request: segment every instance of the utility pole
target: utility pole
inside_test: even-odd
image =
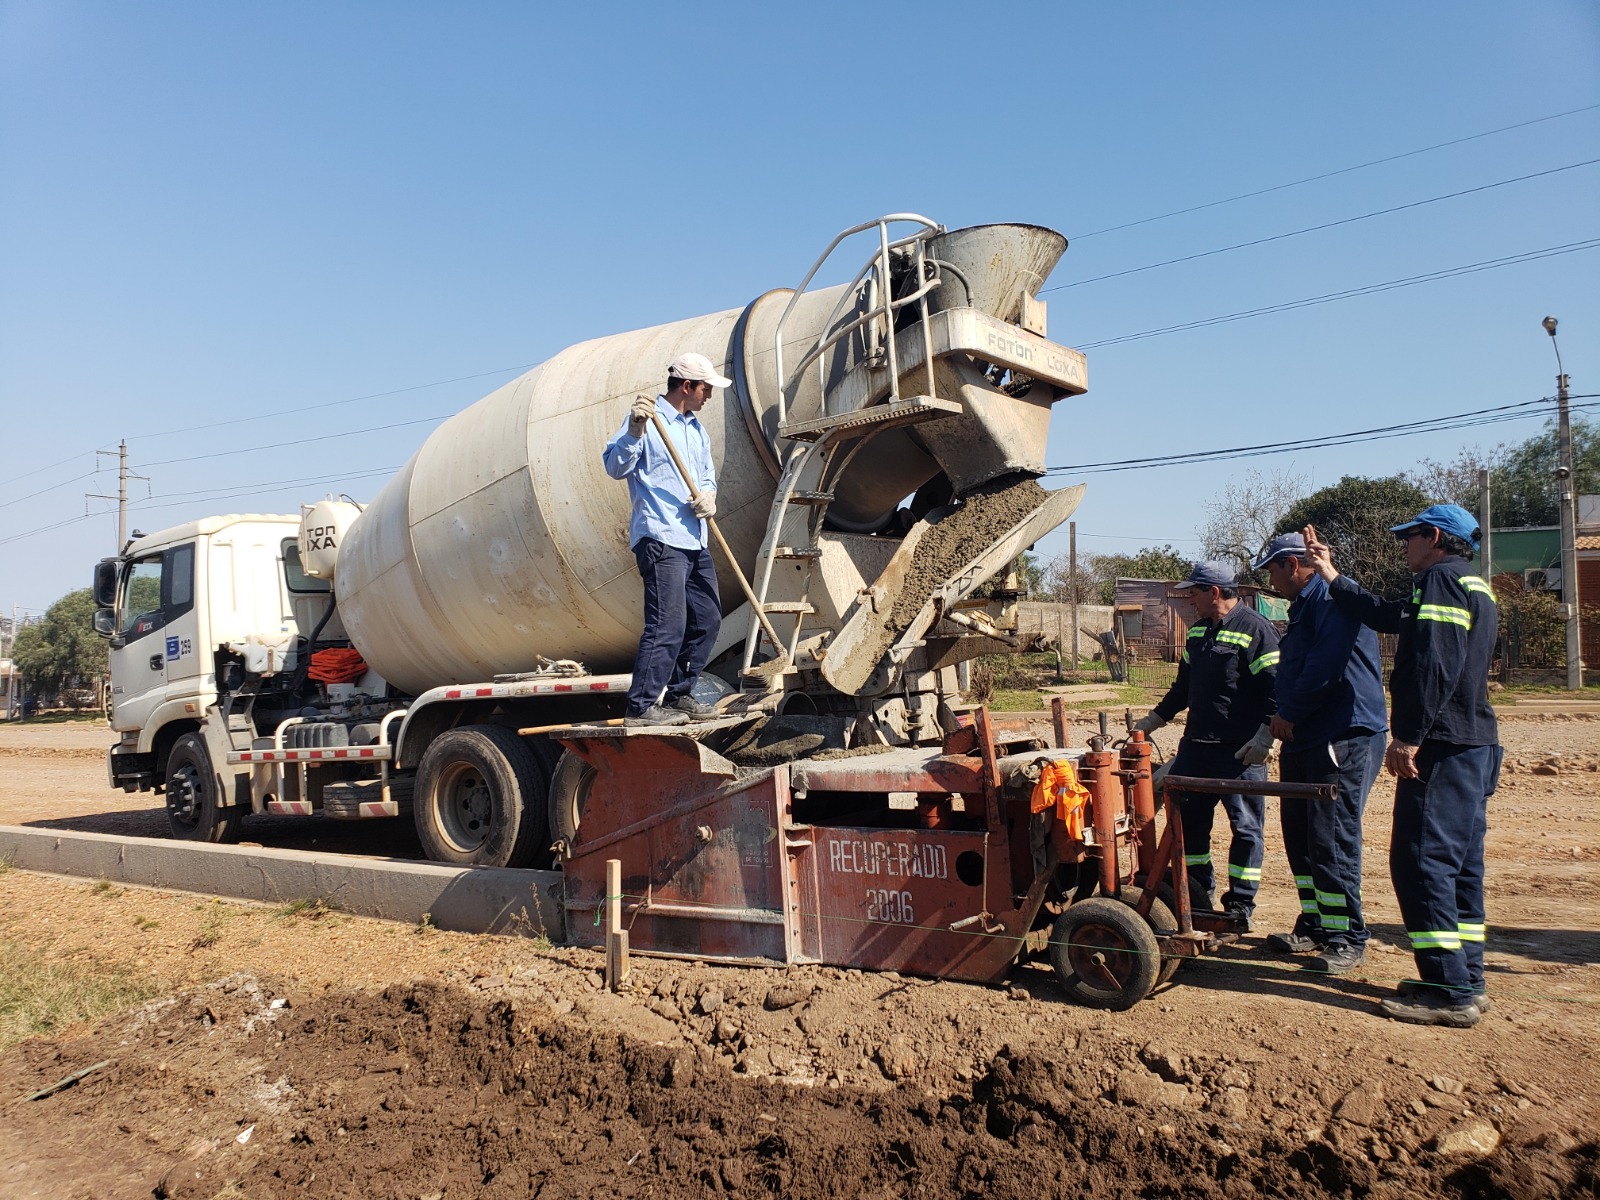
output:
[[[1557,357],[1558,447],[1557,483],[1562,573],[1562,615],[1565,621],[1567,673],[1567,689],[1577,692],[1583,685],[1580,620],[1580,603],[1576,551],[1576,491],[1575,468],[1569,411],[1569,381],[1562,364],[1556,339],[1558,321],[1554,316],[1546,316],[1541,323],[1549,336]]]
[[[1481,548],[1481,574],[1485,581],[1493,587],[1492,558],[1492,515],[1491,472],[1487,469],[1479,469],[1478,480],[1480,492],[1480,526],[1482,535]]]
[[[115,551],[119,556],[127,542],[127,482],[130,478],[148,481],[148,477],[128,471],[126,443],[125,439],[120,442],[117,454],[119,460],[118,475],[118,493],[114,496],[102,494],[87,494],[85,498],[97,498],[118,501],[118,533]],[[96,450],[98,456],[109,456],[114,452]]]
[[[1078,579],[1076,545],[1076,522],[1072,520],[1069,524],[1069,595],[1071,627],[1071,647],[1074,672],[1078,669],[1081,660],[1080,656],[1078,598]]]

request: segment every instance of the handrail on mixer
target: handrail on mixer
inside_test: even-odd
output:
[[[855,235],[874,228],[879,232],[879,247],[846,286],[840,300],[824,324],[814,347],[804,356],[795,370],[796,376],[840,340],[879,317],[886,318],[886,344],[892,401],[899,400],[897,355],[891,313],[906,304],[923,300],[937,281],[922,280],[925,270],[924,244],[930,235],[944,232],[944,226],[916,213],[895,213],[846,229],[835,237],[795,289],[774,331],[775,368],[778,384],[777,407],[780,426],[786,419],[788,385],[784,369],[783,328],[813,278],[842,242]],[[895,301],[890,294],[890,251],[909,245],[915,245],[918,278],[922,284],[910,295]],[[882,292],[882,304],[871,298],[868,311],[830,335],[827,330],[840,313],[845,302],[868,274],[873,272],[875,289]],[[888,235],[889,224],[912,221],[922,227],[906,237],[891,241]],[[925,347],[929,379],[929,394],[934,393],[932,345]],[[923,324],[925,339],[931,338],[925,318]]]

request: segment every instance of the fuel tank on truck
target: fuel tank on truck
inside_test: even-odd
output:
[[[883,331],[863,324],[802,369],[793,368],[821,335],[848,327],[877,300],[863,286],[845,285],[801,294],[784,322],[785,378],[780,384],[774,339],[778,321],[796,295],[789,288],[768,292],[745,307],[573,345],[443,423],[350,526],[338,551],[336,588],[341,620],[370,666],[407,693],[534,668],[540,657],[578,659],[597,672],[630,670],[642,622],[642,588],[628,540],[630,509],[627,484],[607,477],[600,456],[638,393],[661,394],[668,362],[685,351],[704,352],[733,382],[700,411],[716,463],[718,524],[747,572],[760,549],[786,447],[778,426],[838,412],[839,395],[867,388],[883,357]],[[901,428],[866,442],[839,486],[828,516],[844,529],[874,533],[916,489],[944,474],[957,495],[1000,474],[1042,474],[1050,403],[1083,387],[1035,387],[1019,396],[999,390],[964,355],[959,366],[939,359],[942,394],[967,408],[933,444]],[[990,225],[939,233],[927,243],[929,256],[949,267],[928,297],[928,309],[1015,322],[1066,248],[1063,236],[1032,225]],[[736,608],[744,597],[719,553],[717,567],[725,611]],[[904,372],[905,394],[927,393],[925,366]]]

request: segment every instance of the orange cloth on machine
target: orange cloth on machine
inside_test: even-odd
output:
[[[1039,813],[1053,806],[1056,810],[1056,818],[1064,824],[1068,836],[1074,841],[1081,841],[1085,826],[1085,809],[1091,793],[1079,781],[1073,763],[1065,758],[1046,764],[1031,796],[1031,812]]]
[[[310,679],[325,683],[348,683],[359,679],[369,668],[359,652],[352,648],[329,648],[314,652],[308,674]]]

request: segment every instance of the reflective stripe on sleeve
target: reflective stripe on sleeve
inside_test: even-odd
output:
[[[1418,609],[1417,616],[1418,620],[1426,620],[1457,625],[1470,630],[1472,623],[1470,611],[1466,609],[1452,606],[1425,604]]]
[[[1280,651],[1271,651],[1260,656],[1250,664],[1249,669],[1252,674],[1258,674],[1268,667],[1276,665],[1280,662]]]
[[[1247,648],[1253,639],[1251,635],[1243,632],[1230,630],[1222,630],[1217,634],[1216,641]]]
[[[1487,595],[1491,601],[1497,602],[1497,597],[1491,586],[1479,576],[1460,576],[1460,582],[1467,591]]]

